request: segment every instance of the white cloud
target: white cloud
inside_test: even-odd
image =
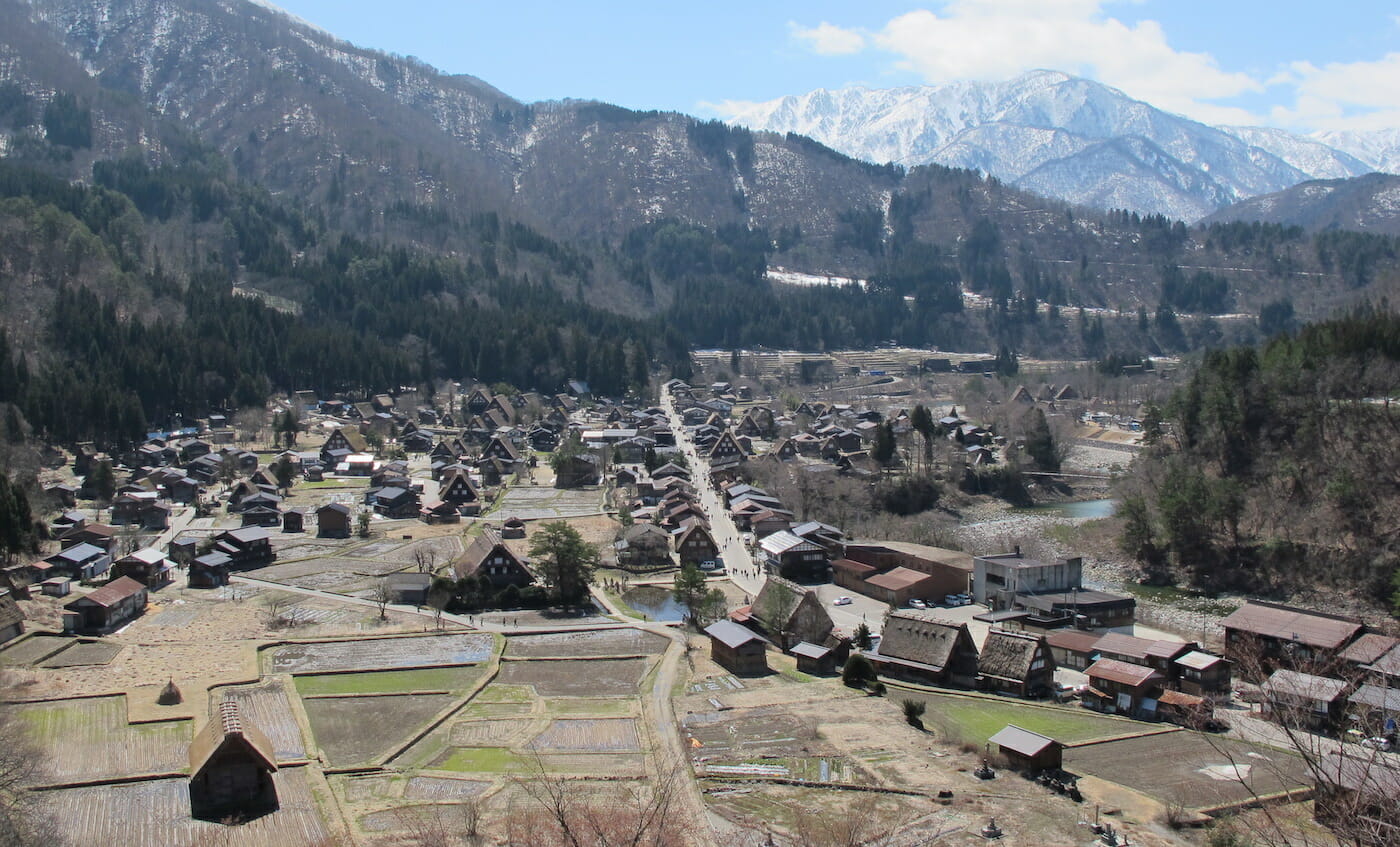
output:
[[[1173,49],[1158,23],[1146,20],[1130,26],[1102,13],[1103,0],[954,0],[938,13],[920,9],[894,18],[877,32],[846,30],[824,23],[813,30],[795,30],[801,33],[822,32],[821,40],[810,38],[815,50],[824,44],[867,45],[894,55],[899,67],[917,73],[931,84],[963,79],[1001,80],[1035,68],[1050,68],[1087,76],[1165,109],[1210,122],[1249,123],[1259,119],[1242,109],[1216,105],[1210,102],[1264,89],[1261,83],[1247,74],[1222,70],[1211,55]]]
[[[823,22],[815,28],[804,28],[794,23],[789,24],[794,38],[808,43],[813,51],[821,55],[833,56],[838,55],[848,55],[860,52],[866,45],[865,37],[857,31],[844,29],[827,22]]]
[[[1376,129],[1400,126],[1400,53],[1391,53],[1378,60],[1328,64],[1319,67],[1309,62],[1293,62],[1287,69],[1288,82],[1295,88],[1293,105],[1276,107],[1271,116],[1279,124],[1300,129]]]

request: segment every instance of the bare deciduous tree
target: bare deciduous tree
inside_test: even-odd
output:
[[[53,817],[40,808],[41,797],[28,789],[39,774],[39,755],[25,733],[25,728],[10,704],[2,704],[0,708],[0,844],[17,847],[59,844]],[[0,678],[0,687],[8,688],[11,680]]]
[[[414,549],[412,554],[413,560],[417,568],[418,573],[423,574],[432,573],[435,569],[438,553],[437,549],[429,544],[418,544]]]

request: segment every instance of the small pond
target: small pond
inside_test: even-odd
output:
[[[638,586],[626,590],[622,595],[622,599],[631,607],[637,611],[647,615],[648,619],[658,621],[680,621],[687,612],[685,605],[676,601],[669,589],[656,586]]]
[[[1034,514],[1077,519],[1093,519],[1111,517],[1116,510],[1117,502],[1114,498],[1061,503],[1050,503],[1029,507],[1013,509],[1015,513]]]

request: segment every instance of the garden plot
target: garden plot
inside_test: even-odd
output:
[[[618,656],[656,655],[664,652],[670,640],[664,636],[636,629],[610,629],[590,631],[516,636],[508,639],[504,655],[511,657],[528,658],[553,657],[570,658]]]
[[[5,648],[0,654],[0,664],[8,666],[32,666],[61,651],[74,643],[71,638],[45,635],[34,635]]]
[[[530,742],[529,749],[544,752],[575,753],[638,753],[642,752],[635,721],[631,719],[615,719],[562,719],[552,721],[549,727]]]
[[[339,573],[348,576],[380,576],[404,569],[406,564],[365,558],[325,557],[272,565],[253,572],[258,578],[274,581],[289,582],[324,573]]]
[[[344,571],[324,571],[316,573],[280,579],[281,583],[299,588],[342,594],[349,596],[359,596],[358,592],[366,591],[373,586],[375,578],[356,573]]]
[[[457,721],[452,724],[448,744],[453,747],[480,747],[509,746],[515,742],[523,740],[530,726],[528,722],[521,720],[488,720]]]
[[[433,559],[434,564],[438,566],[446,564],[463,552],[464,548],[461,538],[457,536],[440,536],[402,544],[381,557],[388,561],[398,562],[404,565],[417,565],[416,555],[418,551],[426,551]]]
[[[464,825],[463,811],[457,807],[429,803],[379,811],[362,816],[359,820],[360,826],[365,832],[379,834],[405,830],[413,832],[432,832],[440,830],[448,832],[460,831]]]
[[[55,821],[65,844],[118,844],[127,847],[167,847],[174,845],[237,843],[240,847],[274,847],[328,843],[331,834],[314,798],[304,768],[286,768],[274,773],[279,810],[234,828],[190,818],[188,783],[186,779],[164,779],[124,784],[65,789],[41,794],[49,818]]]
[[[365,763],[384,754],[411,735],[454,701],[455,695],[389,695],[307,699],[303,703],[317,744],[334,766],[343,766]]]
[[[344,551],[344,546],[335,546],[304,541],[292,541],[285,543],[277,543],[278,539],[274,535],[274,546],[276,547],[279,561],[291,562],[296,560],[334,556]]]
[[[640,683],[650,664],[648,659],[603,659],[599,660],[519,661],[502,663],[497,679],[500,683],[532,686],[538,696],[623,697],[637,695]]]
[[[731,675],[707,679],[687,685],[687,693],[694,694],[726,693],[743,690],[747,687],[739,680]]]
[[[495,511],[504,516],[518,517],[524,520],[545,519],[549,520],[599,514],[602,510],[602,492],[598,489],[589,490],[570,489],[566,490],[526,485],[517,485],[509,488]]]
[[[373,671],[296,676],[295,681],[297,692],[301,697],[336,696],[377,693],[406,693],[436,691],[465,691],[479,678],[483,670],[480,666],[456,666],[394,671]]]
[[[233,700],[239,704],[241,713],[253,724],[265,734],[274,747],[274,754],[279,761],[303,759],[307,756],[301,729],[297,721],[287,694],[280,680],[271,680],[256,686],[217,689],[211,697],[213,707],[223,700]]]
[[[698,713],[687,715],[683,724],[695,756],[730,758],[762,754],[767,756],[800,755],[817,739],[816,720],[773,709]]]
[[[1304,788],[1311,784],[1305,761],[1284,751],[1188,731],[1180,731],[1065,749],[1064,768],[1074,773],[1093,776],[1132,788],[1171,806],[1179,804],[1189,809],[1202,809],[1249,801],[1255,797]]]
[[[42,749],[42,768],[38,780],[46,784],[59,784],[96,779],[182,772],[188,768],[188,749],[193,732],[190,721],[171,721],[135,725],[127,724],[125,697],[116,696],[23,705],[18,708],[18,713],[30,736]]]
[[[410,779],[405,788],[404,795],[407,799],[440,801],[465,799],[482,794],[492,785],[488,782],[438,777],[418,776]]]
[[[286,645],[273,649],[271,664],[274,673],[308,673],[336,671],[386,669],[478,663],[490,658],[494,645],[493,636],[480,634],[452,634],[402,638],[387,638]]]
[[[313,607],[298,604],[289,607],[280,613],[281,618],[300,624],[307,624],[312,623],[319,624],[338,623],[350,621],[362,616],[362,611],[343,608],[330,609]]]

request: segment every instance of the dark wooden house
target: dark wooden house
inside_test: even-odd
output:
[[[147,589],[145,585],[129,577],[121,577],[94,591],[65,604],[65,611],[71,615],[72,628],[78,631],[102,632],[118,628],[141,614],[147,606]]]
[[[351,509],[348,505],[341,503],[331,503],[322,506],[317,509],[318,536],[332,538],[348,538],[351,533]]]
[[[1156,699],[1166,680],[1163,674],[1151,668],[1111,659],[1099,659],[1086,670],[1090,686],[1081,698],[1084,705],[1102,712],[1146,719],[1155,718],[1157,709]]]
[[[220,704],[218,715],[198,733],[190,747],[190,778],[189,791],[192,816],[205,820],[249,819],[274,811],[279,806],[274,777],[277,767],[273,745],[259,729],[243,717],[236,702],[226,701]]]
[[[769,669],[766,660],[766,644],[763,638],[747,628],[728,620],[722,620],[710,625],[705,631],[710,640],[712,660],[733,673],[743,675],[757,675],[767,673]]]
[[[534,576],[525,565],[504,543],[496,531],[487,526],[472,542],[452,566],[458,580],[469,576],[488,582],[496,591],[510,585],[522,588],[534,583]]]

